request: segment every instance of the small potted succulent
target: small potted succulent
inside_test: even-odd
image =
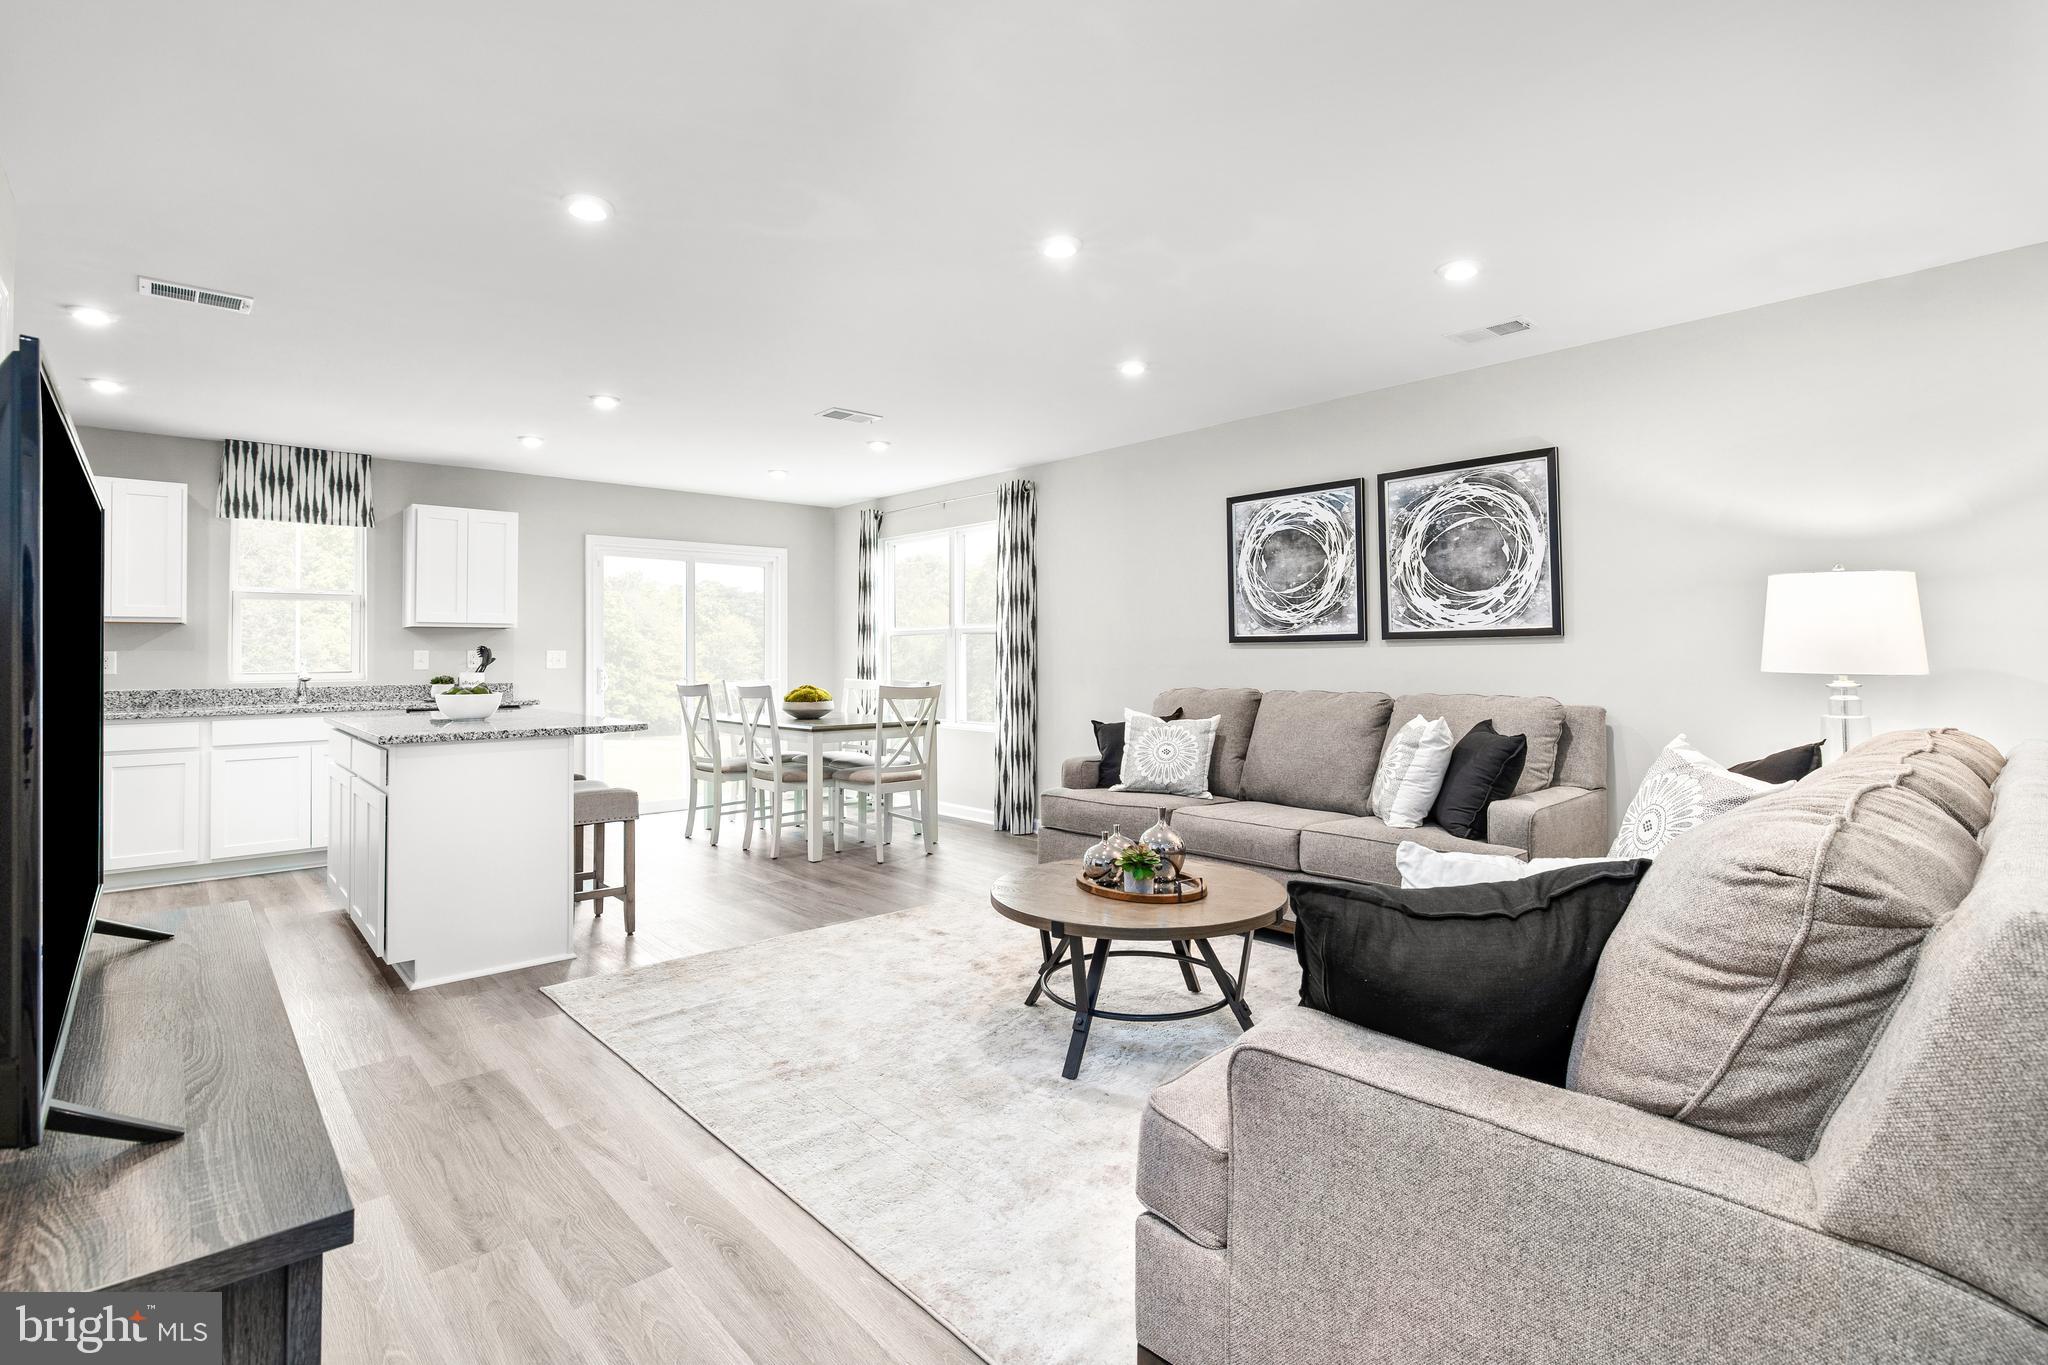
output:
[[[1141,844],[1136,844],[1117,853],[1116,864],[1122,875],[1123,889],[1127,892],[1139,895],[1153,895],[1155,881],[1164,863],[1156,850]]]
[[[456,680],[452,675],[441,674],[429,679],[430,697],[437,697],[453,688],[456,684]]]

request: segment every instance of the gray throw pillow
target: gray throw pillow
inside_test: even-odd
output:
[[[1747,802],[1672,842],[1655,862],[1606,948],[1579,1027],[1569,1086],[1805,1160],[1909,980],[1929,929],[1952,913],[1972,887],[1982,856],[1973,830],[1956,812],[1990,804],[1981,741],[1961,743],[1938,731],[1883,737],[1799,782]]]
[[[1111,790],[1209,797],[1210,760],[1217,733],[1217,717],[1164,721],[1148,713],[1126,710],[1122,779]]]

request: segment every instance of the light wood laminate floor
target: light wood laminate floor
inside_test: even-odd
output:
[[[885,866],[852,849],[818,864],[741,852],[736,822],[714,850],[702,831],[686,842],[680,814],[641,820],[639,933],[627,940],[616,901],[598,918],[579,910],[576,961],[410,993],[373,959],[313,871],[110,894],[103,912],[114,919],[148,908],[247,900],[260,914],[269,956],[357,1207],[355,1244],[326,1257],[324,1356],[331,1365],[646,1362],[910,1365],[978,1359],[943,1327],[555,1007],[539,988],[573,976],[604,973],[943,900],[982,902],[998,874],[1034,860],[1033,843],[948,819],[932,857],[901,837]]]

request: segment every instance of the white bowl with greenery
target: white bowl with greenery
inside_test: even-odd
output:
[[[502,694],[490,691],[469,692],[458,689],[440,693],[434,697],[435,705],[443,717],[455,719],[479,719],[491,716],[498,710],[502,700]]]

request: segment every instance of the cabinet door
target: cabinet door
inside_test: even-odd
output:
[[[201,792],[202,754],[194,750],[107,754],[104,763],[104,806],[106,869],[112,871],[201,861]]]
[[[310,825],[312,766],[310,750],[303,744],[216,749],[212,751],[208,846],[211,859],[224,859],[306,849],[313,844]]]
[[[480,625],[515,625],[517,613],[518,516],[514,513],[477,509],[467,513],[465,605],[467,622]]]
[[[350,890],[352,875],[351,819],[352,811],[350,778],[349,773],[329,763],[327,786],[327,852],[326,879],[331,893],[340,907],[351,911]]]
[[[408,573],[410,578],[406,625],[458,625],[467,623],[465,581],[467,565],[468,513],[462,509],[417,505],[409,509]]]
[[[181,622],[186,621],[186,484],[104,477],[96,482],[107,510],[104,573],[104,618],[118,621]]]
[[[357,778],[351,781],[351,827],[352,865],[350,903],[357,924],[372,947],[381,954],[384,935],[386,838],[386,794]]]
[[[325,743],[307,746],[311,771],[310,786],[310,820],[311,848],[321,848],[327,846],[329,839],[329,791],[331,766],[327,757]]]

